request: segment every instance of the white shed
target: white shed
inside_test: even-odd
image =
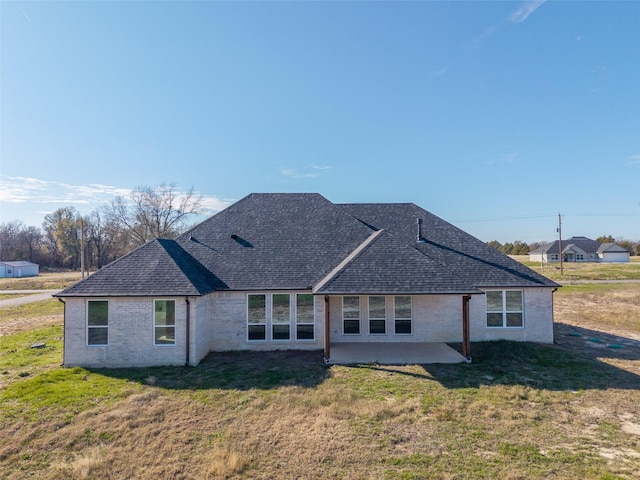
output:
[[[39,275],[39,265],[28,261],[2,261],[0,264],[0,278],[12,278],[31,277]]]

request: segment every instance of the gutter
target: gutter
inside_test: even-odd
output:
[[[191,321],[190,316],[190,302],[188,297],[185,297],[186,307],[186,361],[185,366],[189,366],[190,352],[190,329],[191,331],[190,325]]]

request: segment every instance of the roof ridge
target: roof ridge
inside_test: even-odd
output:
[[[366,239],[350,254],[346,257],[333,269],[322,279],[314,286],[313,291],[314,293],[322,288],[350,263],[358,257],[370,244],[374,242],[377,237],[385,230],[381,229],[375,231]]]

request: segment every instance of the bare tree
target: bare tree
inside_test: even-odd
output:
[[[128,231],[134,246],[139,246],[155,238],[174,238],[183,230],[189,217],[198,212],[201,206],[201,197],[195,194],[193,187],[183,193],[176,192],[176,184],[163,184],[154,187],[142,186],[135,189],[131,194],[129,200],[119,197],[112,203],[111,211],[115,218],[122,227]]]

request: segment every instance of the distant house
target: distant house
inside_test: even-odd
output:
[[[318,194],[251,194],[196,226],[175,240],[154,239],[56,295],[65,302],[64,365],[71,366],[111,367],[198,364],[209,352],[237,350],[324,350],[326,361],[333,362],[332,349],[369,348],[372,362],[380,352],[403,346],[412,348],[431,343],[501,340],[553,343],[553,292],[559,285],[414,204],[335,204]]]
[[[39,265],[28,261],[0,261],[0,278],[16,278],[38,276],[39,274]]]
[[[583,236],[577,236],[562,241],[562,252],[560,252],[560,244],[558,240],[546,244],[534,250],[529,253],[530,261],[543,262],[559,262],[561,253],[563,262],[630,262],[630,252],[619,245],[615,243],[601,243]]]

